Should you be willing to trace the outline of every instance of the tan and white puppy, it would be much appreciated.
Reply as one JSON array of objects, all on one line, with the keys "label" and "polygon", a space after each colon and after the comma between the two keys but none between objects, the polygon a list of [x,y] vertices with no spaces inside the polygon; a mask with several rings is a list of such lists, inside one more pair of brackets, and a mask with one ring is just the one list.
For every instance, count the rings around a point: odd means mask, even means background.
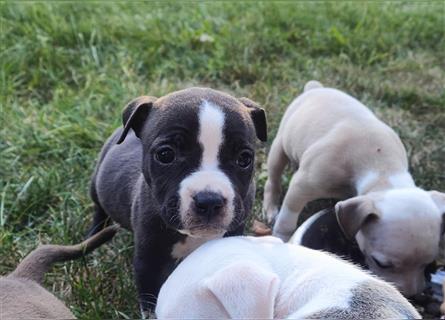
[{"label": "tan and white puppy", "polygon": [[110,240],[116,233],[118,229],[118,225],[113,225],[102,230],[92,237],[80,244],[70,246],[54,245],[44,245],[39,247],[30,253],[17,267],[12,273],[7,276],[0,278],[0,319],[4,320],[11,319],[75,319],[74,315],[70,311],[65,304],[48,291],[41,286],[44,275],[51,267],[56,262],[66,261],[78,258],[90,252],[104,243]]},{"label": "tan and white puppy", "polygon": [[286,244],[276,237],[235,237],[213,240],[201,246],[187,257],[173,272],[161,288],[156,309],[156,316],[161,319],[181,318],[186,319],[221,319],[225,318],[242,319],[270,319],[274,318],[307,319],[394,319],[421,318],[413,306],[391,285],[363,271],[352,264],[326,253],[291,244]]},{"label": "tan and white puppy", "polygon": [[[445,194],[434,191],[428,192],[416,186],[409,172],[406,150],[398,136],[391,128],[381,121],[365,106],[354,98],[338,90],[324,87],[316,81],[310,81],[305,87],[304,93],[295,99],[285,112],[268,157],[268,179],[265,186],[264,199],[264,210],[270,222],[277,214],[273,234],[287,241],[295,230],[300,212],[309,201],[324,198],[348,199],[337,203],[335,208],[338,221],[347,237],[356,239],[369,267],[374,273],[395,284],[405,295],[410,296],[424,289],[424,267],[437,257],[445,208]],[[298,168],[292,178],[280,209],[281,177],[284,167],[289,163]]]}]

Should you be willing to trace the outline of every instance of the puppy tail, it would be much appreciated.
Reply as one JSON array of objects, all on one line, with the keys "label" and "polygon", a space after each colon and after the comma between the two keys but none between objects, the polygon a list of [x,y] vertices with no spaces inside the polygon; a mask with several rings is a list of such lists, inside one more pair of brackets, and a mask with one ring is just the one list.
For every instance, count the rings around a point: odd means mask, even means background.
[{"label": "puppy tail", "polygon": [[40,284],[43,280],[44,274],[50,269],[55,262],[61,262],[79,258],[86,254],[87,254],[113,238],[119,229],[119,225],[116,224],[105,228],[88,239],[79,244],[73,245],[42,245],[30,253],[17,267],[9,276],[23,278],[35,281]]},{"label": "puppy tail", "polygon": [[313,89],[319,88],[323,88],[323,85],[319,82],[315,80],[311,80],[306,83],[304,87],[304,92],[306,92]]}]

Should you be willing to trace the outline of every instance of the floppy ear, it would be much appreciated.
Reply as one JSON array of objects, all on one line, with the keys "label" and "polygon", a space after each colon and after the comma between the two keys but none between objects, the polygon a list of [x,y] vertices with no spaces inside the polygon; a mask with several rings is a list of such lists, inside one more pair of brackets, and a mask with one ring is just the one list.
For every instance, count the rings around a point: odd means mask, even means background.
[{"label": "floppy ear", "polygon": [[267,123],[265,111],[255,102],[247,98],[243,97],[238,99],[243,104],[250,109],[251,118],[252,118],[258,139],[264,142],[267,141]]},{"label": "floppy ear", "polygon": [[442,214],[442,223],[441,234],[444,234],[445,232],[445,193],[440,192],[436,191],[429,191],[429,193],[433,201],[436,205]]},{"label": "floppy ear", "polygon": [[279,289],[280,282],[278,276],[262,268],[251,262],[246,262],[235,263],[219,271],[209,278],[204,281],[204,288],[216,303],[224,308],[230,318],[235,319],[273,319],[274,313],[275,299]]},{"label": "floppy ear", "polygon": [[358,196],[353,198],[343,201],[338,202],[335,206],[335,210],[337,221],[343,232],[348,239],[353,239],[356,234],[364,224],[364,223],[370,219],[379,217],[379,213],[375,206],[373,202],[369,197],[365,196]]},{"label": "floppy ear", "polygon": [[153,103],[158,98],[150,96],[142,96],[135,99],[128,103],[124,110],[122,115],[124,128],[120,137],[116,144],[122,143],[131,127],[133,129],[137,137],[140,137],[140,132],[142,128],[143,124],[147,117],[152,107]]}]

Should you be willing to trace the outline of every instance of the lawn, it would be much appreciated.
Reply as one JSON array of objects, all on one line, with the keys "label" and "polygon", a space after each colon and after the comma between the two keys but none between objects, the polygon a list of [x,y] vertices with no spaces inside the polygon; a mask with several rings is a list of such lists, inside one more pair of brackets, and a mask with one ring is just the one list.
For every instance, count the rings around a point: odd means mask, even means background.
[{"label": "lawn", "polygon": [[[70,3],[9,2],[0,4],[0,65],[1,114],[0,133],[0,275],[10,272],[26,254],[40,243],[73,243],[82,240],[92,215],[92,204],[88,194],[88,186],[97,155],[105,139],[120,123],[122,109],[129,100],[143,94],[158,96],[190,86],[209,86],[240,96],[247,96],[264,106],[268,115],[270,141],[259,147],[257,165],[258,192],[254,215],[259,216],[261,211],[262,188],[265,181],[265,156],[286,106],[299,93],[308,80],[317,79],[326,85],[342,89],[363,101],[399,133],[408,150],[411,170],[418,185],[425,188],[445,191],[445,42],[444,38],[445,4],[439,1],[409,3],[403,2],[299,2],[222,2],[214,3],[96,2]],[[84,259],[56,266],[46,277],[45,285],[65,301],[80,319],[135,318],[139,316],[131,268],[132,242],[130,233],[122,232],[110,243]]]}]

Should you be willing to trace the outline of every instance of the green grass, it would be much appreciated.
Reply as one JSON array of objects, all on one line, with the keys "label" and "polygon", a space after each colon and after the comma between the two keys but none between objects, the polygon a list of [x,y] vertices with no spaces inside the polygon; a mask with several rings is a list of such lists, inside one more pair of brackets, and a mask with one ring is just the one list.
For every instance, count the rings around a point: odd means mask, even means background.
[{"label": "green grass", "polygon": [[[103,2],[79,3],[1,3],[0,74],[1,100],[0,181],[0,275],[11,271],[26,254],[40,243],[73,243],[81,240],[92,216],[92,205],[87,193],[89,180],[99,149],[106,138],[120,123],[121,111],[126,102],[141,94],[157,95],[194,85],[204,85],[227,91],[237,96],[247,96],[263,105],[268,114],[271,142],[287,104],[300,92],[306,81],[316,78],[327,85],[342,89],[357,97],[373,109],[400,134],[409,152],[411,170],[418,184],[428,189],[445,190],[445,78],[444,3],[431,1],[410,3],[394,2],[345,3],[327,2],[283,2],[263,3],[245,2],[193,3],[107,3]],[[131,266],[132,247],[131,234],[123,232],[114,241],[83,260],[56,266],[46,277],[46,286],[63,299],[81,319],[139,317]],[[260,211],[265,172],[264,160],[267,147],[259,150],[256,214]],[[210,36],[211,41],[200,41],[202,35]]]}]

